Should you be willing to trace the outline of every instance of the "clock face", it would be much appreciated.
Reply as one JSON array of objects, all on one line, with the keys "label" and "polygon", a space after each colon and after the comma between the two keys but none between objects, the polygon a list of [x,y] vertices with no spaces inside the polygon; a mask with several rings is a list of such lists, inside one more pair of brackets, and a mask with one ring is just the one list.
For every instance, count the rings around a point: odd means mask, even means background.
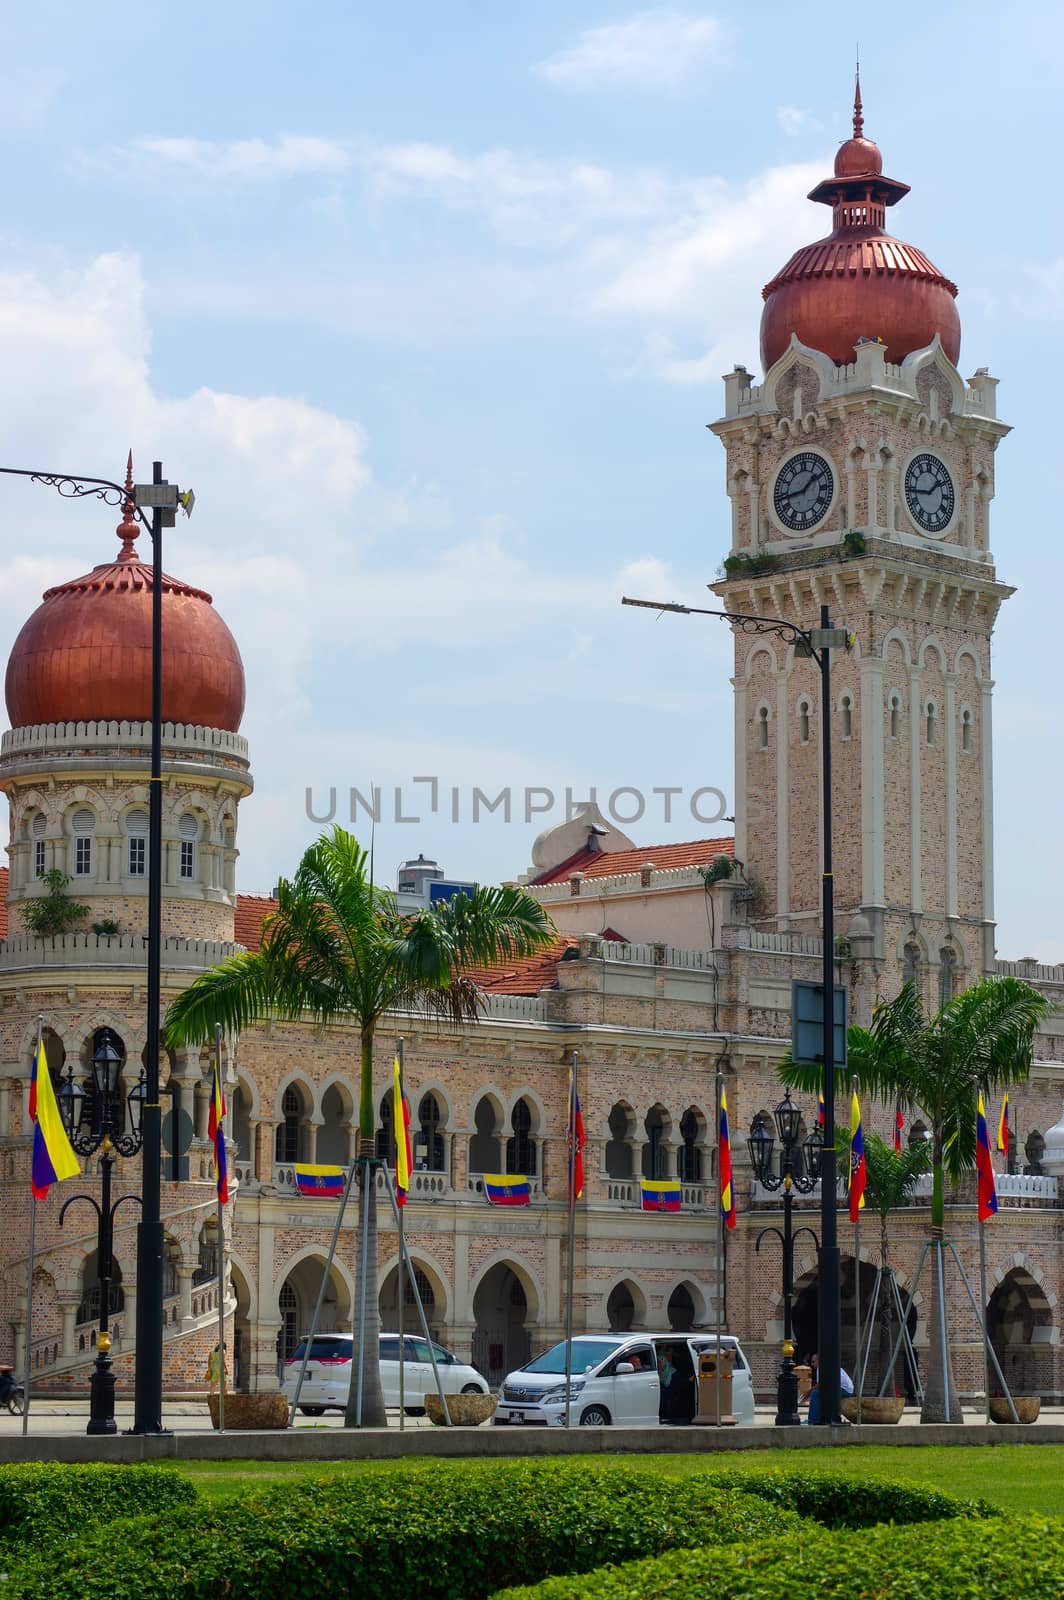
[{"label": "clock face", "polygon": [[921,530],[934,534],[942,532],[952,520],[955,503],[955,492],[951,477],[945,465],[934,455],[922,453],[913,457],[907,468],[904,481],[905,500],[910,514]]},{"label": "clock face", "polygon": [[776,515],[785,528],[797,532],[809,531],[826,516],[834,494],[834,477],[828,461],[814,452],[805,451],[790,457],[781,468],[776,479],[773,500]]}]

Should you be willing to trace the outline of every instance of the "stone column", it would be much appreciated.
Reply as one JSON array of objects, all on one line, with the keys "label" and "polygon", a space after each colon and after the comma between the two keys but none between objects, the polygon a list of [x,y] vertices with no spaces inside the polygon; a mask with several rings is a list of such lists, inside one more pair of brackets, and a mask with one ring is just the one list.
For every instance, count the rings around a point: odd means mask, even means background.
[{"label": "stone column", "polygon": [[179,1307],[180,1323],[183,1330],[192,1319],[192,1283],[195,1267],[191,1265],[181,1265],[177,1268],[180,1302]]},{"label": "stone column", "polygon": [[259,1183],[267,1183],[272,1180],[273,1166],[273,1125],[265,1122],[254,1124],[256,1147],[254,1159],[255,1177]]},{"label": "stone column", "polygon": [[58,1303],[61,1319],[61,1349],[64,1360],[75,1356],[75,1336],[77,1310],[80,1304],[80,1296],[76,1297],[58,1297]]}]

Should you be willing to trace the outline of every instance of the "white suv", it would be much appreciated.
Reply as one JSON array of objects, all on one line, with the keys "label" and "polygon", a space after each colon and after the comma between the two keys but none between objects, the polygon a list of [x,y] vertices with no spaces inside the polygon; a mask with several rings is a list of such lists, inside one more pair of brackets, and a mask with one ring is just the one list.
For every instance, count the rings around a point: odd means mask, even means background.
[{"label": "white suv", "polygon": [[[681,1424],[691,1422],[698,1411],[696,1374],[699,1354],[718,1348],[715,1334],[674,1332],[666,1334],[583,1335],[573,1338],[569,1423],[591,1426]],[[564,1421],[566,1345],[564,1340],[505,1378],[494,1418],[494,1425],[533,1424],[561,1425]],[[731,1411],[741,1426],[754,1424],[754,1397],[749,1367],[735,1336],[721,1335],[721,1348],[734,1350]]]},{"label": "white suv", "polygon": [[[300,1394],[299,1409],[307,1416],[320,1416],[328,1409],[343,1410],[346,1406],[353,1373],[353,1339],[350,1334],[324,1333],[315,1336]],[[404,1409],[411,1414],[420,1414],[424,1408],[424,1394],[437,1392],[429,1344],[423,1337],[406,1335],[404,1339]],[[432,1348],[444,1394],[487,1393],[489,1386],[476,1369],[458,1361],[454,1354],[434,1343]],[[399,1408],[399,1334],[382,1332],[380,1336],[380,1373],[386,1408]],[[286,1365],[283,1389],[291,1403],[294,1397],[306,1347],[305,1338]]]}]

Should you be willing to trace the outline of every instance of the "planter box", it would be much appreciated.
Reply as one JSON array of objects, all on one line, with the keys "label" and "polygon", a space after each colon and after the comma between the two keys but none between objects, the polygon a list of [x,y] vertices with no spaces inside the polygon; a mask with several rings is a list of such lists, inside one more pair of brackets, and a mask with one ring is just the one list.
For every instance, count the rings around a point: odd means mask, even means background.
[{"label": "planter box", "polygon": [[[1037,1420],[1040,1410],[1040,1398],[1036,1396],[1014,1396],[1013,1400],[1019,1423],[1030,1424]],[[1007,1424],[1013,1421],[1008,1402],[1004,1396],[991,1396],[989,1404],[990,1418],[994,1423]]]},{"label": "planter box", "polygon": [[[452,1424],[463,1426],[474,1426],[482,1424],[492,1417],[497,1405],[497,1396],[480,1393],[467,1395],[447,1395],[447,1402]],[[443,1412],[439,1396],[435,1394],[425,1394],[425,1412],[434,1424],[445,1425]]]},{"label": "planter box", "polygon": [[[861,1399],[861,1423],[872,1425],[890,1425],[899,1423],[905,1406],[905,1400],[903,1396],[866,1397]],[[841,1402],[841,1409],[844,1416],[851,1422],[857,1422],[857,1402],[855,1397],[844,1397]]]},{"label": "planter box", "polygon": [[[240,1430],[283,1429],[288,1426],[289,1408],[286,1396],[280,1391],[249,1394],[227,1392],[225,1399],[225,1429]],[[210,1393],[208,1401],[213,1428],[217,1429],[219,1425],[219,1395]]]}]

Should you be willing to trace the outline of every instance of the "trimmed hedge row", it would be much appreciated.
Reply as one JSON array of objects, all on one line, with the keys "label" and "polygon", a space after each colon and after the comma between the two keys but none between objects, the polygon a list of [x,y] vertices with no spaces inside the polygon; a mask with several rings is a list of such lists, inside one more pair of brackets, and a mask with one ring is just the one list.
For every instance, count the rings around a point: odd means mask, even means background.
[{"label": "trimmed hedge row", "polygon": [[956,1498],[930,1487],[897,1480],[849,1476],[840,1471],[824,1472],[809,1467],[762,1470],[741,1467],[724,1470],[713,1467],[699,1477],[797,1511],[801,1515],[834,1529],[858,1529],[884,1523],[906,1524],[949,1519],[963,1516],[987,1518],[1000,1516],[1000,1509],[987,1500]]},{"label": "trimmed hedge row", "polygon": [[781,1533],[800,1543],[808,1526],[785,1507],[694,1478],[670,1479],[653,1469],[577,1464],[508,1462],[497,1466],[440,1463],[428,1474],[387,1468],[351,1478],[279,1487],[217,1506],[178,1509],[164,1519],[141,1516],[88,1532],[56,1562],[55,1554],[33,1550],[11,1566],[3,1600],[279,1600],[327,1600],[353,1594],[416,1595],[418,1600],[479,1600],[504,1585],[535,1582],[552,1572],[580,1572],[679,1547],[735,1541],[752,1548]]},{"label": "trimmed hedge row", "polygon": [[72,1530],[82,1525],[88,1512],[100,1524],[142,1513],[163,1514],[194,1504],[199,1498],[194,1486],[169,1468],[144,1465],[23,1463],[0,1465],[0,1547],[6,1554],[24,1543],[69,1544]]},{"label": "trimmed hedge row", "polygon": [[551,1578],[538,1585],[501,1591],[493,1600],[855,1600],[1009,1600],[1060,1600],[1064,1592],[1064,1555],[1060,1547],[1061,1524],[1050,1517],[947,1521],[936,1526],[887,1527],[832,1534],[818,1527],[800,1540],[778,1537],[761,1545],[676,1552],[580,1576]]}]

